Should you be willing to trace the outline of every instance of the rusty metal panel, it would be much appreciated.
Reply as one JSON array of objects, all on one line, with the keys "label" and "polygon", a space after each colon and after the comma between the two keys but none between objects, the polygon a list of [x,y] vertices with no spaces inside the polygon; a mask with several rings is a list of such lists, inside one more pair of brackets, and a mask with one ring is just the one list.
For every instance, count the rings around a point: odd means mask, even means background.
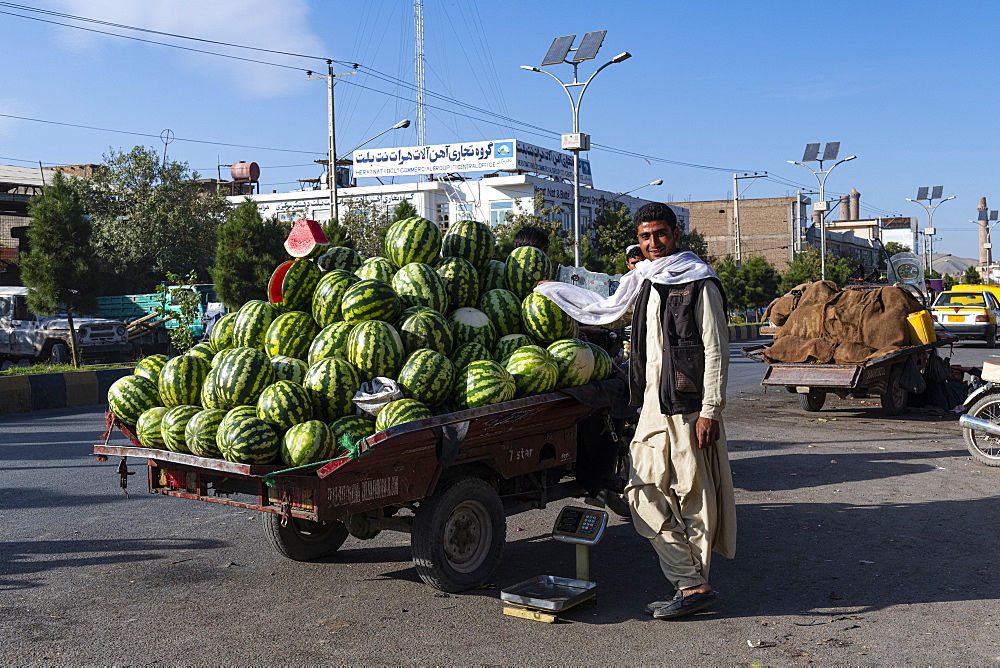
[{"label": "rusty metal panel", "polygon": [[576,426],[569,428],[501,442],[495,461],[503,477],[508,478],[572,462],[576,460],[577,433]]},{"label": "rusty metal panel", "polygon": [[201,457],[195,455],[164,450],[130,446],[125,447],[102,445],[95,445],[92,452],[97,455],[116,456],[129,456],[147,459],[151,462],[172,462],[196,467],[200,469],[210,469],[216,471],[235,474],[257,476],[285,469],[285,466],[244,464],[231,462],[220,459]]},{"label": "rusty metal panel", "polygon": [[856,388],[863,367],[856,365],[815,364],[799,364],[783,363],[769,365],[761,384],[767,386],[804,386],[822,388]]}]

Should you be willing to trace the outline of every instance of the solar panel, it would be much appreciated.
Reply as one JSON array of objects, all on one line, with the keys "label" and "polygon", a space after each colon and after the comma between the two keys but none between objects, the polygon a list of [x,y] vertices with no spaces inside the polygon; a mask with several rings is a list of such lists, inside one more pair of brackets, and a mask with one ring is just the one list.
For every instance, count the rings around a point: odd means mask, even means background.
[{"label": "solar panel", "polygon": [[931,193],[930,199],[938,199],[942,198],[943,194],[943,186],[934,186],[932,190],[932,195]]},{"label": "solar panel", "polygon": [[817,156],[819,151],[820,143],[810,143],[807,144],[803,155],[802,162],[806,162],[813,161],[817,160]]},{"label": "solar panel", "polygon": [[997,221],[998,219],[998,211],[996,210],[991,210],[990,212],[990,216],[989,220],[993,221]]},{"label": "solar panel", "polygon": [[577,62],[595,58],[605,36],[607,31],[599,31],[589,32],[584,35],[579,45],[574,54],[573,61]]},{"label": "solar panel", "polygon": [[551,65],[561,63],[565,60],[567,54],[576,36],[574,35],[570,35],[555,38],[549,48],[542,61],[541,66]]},{"label": "solar panel", "polygon": [[918,200],[924,200],[928,199],[928,193],[929,187],[919,187],[918,192],[916,198]]},{"label": "solar panel", "polygon": [[823,161],[830,160],[836,160],[839,153],[840,142],[828,142],[825,148],[822,159]]},{"label": "solar panel", "polygon": [[977,221],[987,221],[989,213],[986,209],[978,210]]}]

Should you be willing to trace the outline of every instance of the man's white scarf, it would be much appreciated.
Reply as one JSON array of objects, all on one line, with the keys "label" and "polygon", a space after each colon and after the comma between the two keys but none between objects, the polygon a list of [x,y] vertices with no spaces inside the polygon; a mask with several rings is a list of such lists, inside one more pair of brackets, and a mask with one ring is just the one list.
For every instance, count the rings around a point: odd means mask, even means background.
[{"label": "man's white scarf", "polygon": [[639,294],[643,282],[647,279],[654,283],[668,285],[677,285],[716,276],[712,268],[691,251],[683,251],[658,259],[639,262],[634,269],[623,276],[614,295],[605,298],[587,289],[560,282],[543,283],[534,290],[551,299],[565,312],[578,322],[585,325],[601,325],[613,323],[623,318]]}]

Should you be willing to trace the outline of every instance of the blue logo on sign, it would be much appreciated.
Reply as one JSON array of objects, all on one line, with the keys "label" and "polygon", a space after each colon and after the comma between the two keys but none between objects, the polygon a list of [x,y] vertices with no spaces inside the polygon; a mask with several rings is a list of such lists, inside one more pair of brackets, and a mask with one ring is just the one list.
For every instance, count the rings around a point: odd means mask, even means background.
[{"label": "blue logo on sign", "polygon": [[514,149],[513,146],[513,142],[501,142],[494,145],[494,151],[496,156],[500,158],[505,158],[513,156]]}]

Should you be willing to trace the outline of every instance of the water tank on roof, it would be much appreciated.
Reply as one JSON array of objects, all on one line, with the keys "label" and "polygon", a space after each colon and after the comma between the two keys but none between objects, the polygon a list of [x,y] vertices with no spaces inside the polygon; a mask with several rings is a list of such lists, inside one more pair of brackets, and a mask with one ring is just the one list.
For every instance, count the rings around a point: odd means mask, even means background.
[{"label": "water tank on roof", "polygon": [[255,182],[259,181],[260,173],[260,166],[255,162],[249,162],[241,161],[231,165],[231,178],[235,181],[246,181]]}]

